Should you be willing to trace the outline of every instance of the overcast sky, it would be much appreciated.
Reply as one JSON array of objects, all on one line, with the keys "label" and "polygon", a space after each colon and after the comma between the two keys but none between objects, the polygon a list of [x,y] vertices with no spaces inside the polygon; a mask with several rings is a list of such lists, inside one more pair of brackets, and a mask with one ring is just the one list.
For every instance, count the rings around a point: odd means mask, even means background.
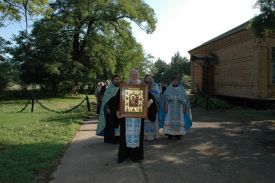
[{"label": "overcast sky", "polygon": [[[213,38],[245,22],[249,20],[259,13],[258,9],[252,8],[256,1],[257,0],[145,0],[155,11],[158,21],[156,29],[154,33],[149,35],[142,31],[137,26],[133,26],[133,31],[136,38],[143,46],[146,53],[151,54],[156,58],[154,59],[160,58],[168,63],[173,55],[178,51],[183,56],[189,57],[188,51]],[[9,39],[12,34],[16,34],[20,29],[22,30],[25,28],[17,24],[11,24],[6,27],[0,29],[0,36]]]}]

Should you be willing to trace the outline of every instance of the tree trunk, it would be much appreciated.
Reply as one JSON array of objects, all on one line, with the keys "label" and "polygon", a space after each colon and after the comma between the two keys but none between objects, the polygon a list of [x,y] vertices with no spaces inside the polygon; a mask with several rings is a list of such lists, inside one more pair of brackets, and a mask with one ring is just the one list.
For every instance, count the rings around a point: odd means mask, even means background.
[{"label": "tree trunk", "polygon": [[73,51],[72,55],[73,61],[78,61],[79,63],[80,59],[80,37],[79,32],[77,32],[74,34],[73,45]]}]

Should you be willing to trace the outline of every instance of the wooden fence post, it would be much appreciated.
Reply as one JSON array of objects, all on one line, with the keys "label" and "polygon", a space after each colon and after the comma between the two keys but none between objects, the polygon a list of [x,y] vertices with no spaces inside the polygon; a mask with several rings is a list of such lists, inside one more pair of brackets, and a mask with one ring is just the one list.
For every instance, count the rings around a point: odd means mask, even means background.
[{"label": "wooden fence post", "polygon": [[87,94],[86,97],[87,108],[89,112],[91,111],[90,106],[90,104],[89,99]]},{"label": "wooden fence post", "polygon": [[31,112],[35,111],[34,110],[34,96],[32,99],[32,103]]}]

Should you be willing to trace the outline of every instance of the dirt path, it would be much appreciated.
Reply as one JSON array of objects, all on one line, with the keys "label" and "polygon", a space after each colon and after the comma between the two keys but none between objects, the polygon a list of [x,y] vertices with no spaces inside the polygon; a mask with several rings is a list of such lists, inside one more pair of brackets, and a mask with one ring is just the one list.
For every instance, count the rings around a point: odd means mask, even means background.
[{"label": "dirt path", "polygon": [[189,133],[181,141],[175,140],[169,140],[164,136],[155,141],[145,142],[145,160],[141,163],[134,163],[127,161],[120,164],[116,164],[118,145],[103,144],[102,138],[95,136],[96,124],[82,125],[71,146],[66,153],[61,164],[53,176],[53,182],[87,182],[112,183],[121,182],[141,183],[145,182],[152,183],[208,183],[249,183],[270,183],[275,181],[275,116],[267,113],[260,112],[256,114],[252,112],[243,112],[239,111],[235,112],[206,111],[202,109],[195,109],[193,112],[193,127]]}]

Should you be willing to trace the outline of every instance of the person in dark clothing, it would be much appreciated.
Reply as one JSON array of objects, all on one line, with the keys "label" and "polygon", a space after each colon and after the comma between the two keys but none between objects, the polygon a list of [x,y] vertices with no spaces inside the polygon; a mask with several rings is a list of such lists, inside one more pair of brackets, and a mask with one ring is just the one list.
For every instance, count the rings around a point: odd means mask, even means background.
[{"label": "person in dark clothing", "polygon": [[[142,118],[121,118],[119,113],[120,95],[120,91],[118,91],[113,101],[113,106],[116,111],[117,111],[117,115],[120,126],[120,141],[118,154],[118,158],[117,162],[120,163],[124,161],[125,159],[129,158],[135,162],[139,162],[139,161],[144,159],[143,140],[144,142],[144,119]],[[157,108],[156,103],[154,97],[150,92],[148,95],[148,117],[152,122],[156,119]],[[140,80],[138,80],[138,72],[136,69],[132,69],[130,73],[130,79],[128,83],[129,84],[136,84],[134,85],[140,84]]]},{"label": "person in dark clothing", "polygon": [[104,94],[106,90],[107,86],[106,82],[105,84],[104,82],[103,86],[102,86],[100,91],[101,101],[103,101]]},{"label": "person in dark clothing", "polygon": [[167,87],[167,83],[162,83],[162,94],[166,91]]},{"label": "person in dark clothing", "polygon": [[117,93],[119,88],[120,78],[120,76],[116,75],[114,76],[113,76],[111,84],[109,85],[105,91],[102,102],[97,128],[97,135],[103,136],[104,134],[104,142],[106,143],[110,143],[115,144],[119,142],[119,123],[117,122],[116,115],[116,110],[114,111],[112,106],[113,104],[114,97]]}]

